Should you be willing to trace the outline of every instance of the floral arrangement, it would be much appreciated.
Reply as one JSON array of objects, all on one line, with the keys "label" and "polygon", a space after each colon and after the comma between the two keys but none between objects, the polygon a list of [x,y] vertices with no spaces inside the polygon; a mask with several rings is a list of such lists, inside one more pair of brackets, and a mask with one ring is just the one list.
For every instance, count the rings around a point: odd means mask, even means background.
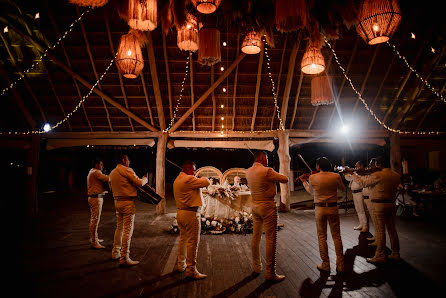
[{"label": "floral arrangement", "polygon": [[214,185],[212,184],[207,187],[207,191],[210,196],[213,197],[219,196],[221,199],[225,200],[230,203],[231,201],[236,200],[237,196],[239,192],[248,191],[249,191],[249,188],[245,185],[241,184],[237,185],[230,185],[226,180],[222,185],[218,184]]},{"label": "floral arrangement", "polygon": [[[253,229],[253,225],[252,214],[248,214],[247,212],[239,212],[238,216],[232,218],[226,219],[211,218],[201,217],[201,234],[218,234],[229,233],[244,234],[248,234],[252,233]],[[169,233],[179,233],[179,230],[177,220],[175,219],[170,228]]]}]

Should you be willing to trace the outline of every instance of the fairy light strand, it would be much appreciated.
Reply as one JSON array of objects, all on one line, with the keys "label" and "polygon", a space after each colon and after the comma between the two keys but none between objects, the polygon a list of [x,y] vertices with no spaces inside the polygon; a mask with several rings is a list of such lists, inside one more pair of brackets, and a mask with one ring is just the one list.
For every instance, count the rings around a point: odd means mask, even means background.
[{"label": "fairy light strand", "polygon": [[332,46],[328,41],[324,35],[324,41],[329,47],[332,52],[336,62],[338,66],[341,70],[344,76],[348,81],[350,85],[353,90],[358,96],[358,97],[366,109],[374,118],[378,123],[388,131],[400,134],[404,134],[425,135],[431,135],[435,134],[437,135],[443,133],[439,131],[409,131],[397,129],[392,128],[379,119],[375,112],[371,109],[363,98],[361,93],[357,90],[353,84],[352,80],[348,77],[344,68],[339,61],[337,55]]},{"label": "fairy light strand", "polygon": [[173,113],[173,116],[167,128],[163,130],[163,132],[167,132],[171,129],[174,124],[177,112],[178,112],[179,105],[182,100],[183,93],[184,89],[184,86],[187,75],[189,72],[189,66],[190,58],[189,60],[190,55],[188,54],[186,59],[187,59],[185,67],[185,72],[181,85],[181,89],[179,97],[178,97],[176,102],[176,106]]},{"label": "fairy light strand", "polygon": [[83,17],[85,15],[90,12],[93,8],[90,7],[89,9],[85,11],[75,20],[58,40],[53,44],[48,46],[45,50],[42,55],[39,56],[38,60],[34,62],[31,66],[20,74],[19,73],[19,77],[12,82],[6,87],[1,91],[0,96],[2,96],[8,91],[12,88],[20,81],[24,78],[26,74],[35,69],[43,60],[47,55],[49,50],[53,50],[55,47],[59,45],[62,40],[66,38],[66,37],[73,29],[75,24],[77,24]]},{"label": "fairy light strand", "polygon": [[387,41],[387,43],[393,50],[397,55],[405,64],[410,70],[411,72],[415,74],[417,78],[421,80],[427,88],[428,88],[439,98],[444,102],[446,103],[446,99],[443,97],[444,96],[437,91],[436,91],[434,87],[416,71],[408,62],[406,58],[402,55],[400,53],[396,48],[396,46]]},{"label": "fairy light strand", "polygon": [[66,115],[66,117],[58,122],[47,131],[43,130],[35,130],[24,132],[18,132],[14,131],[6,132],[0,132],[0,134],[7,135],[22,135],[39,134],[43,134],[55,129],[56,128],[68,120],[82,105],[89,97],[108,72],[110,68],[114,63],[117,55],[117,52],[115,56],[111,61],[103,73],[90,89],[88,93],[82,97],[82,98],[72,111]]},{"label": "fairy light strand", "polygon": [[263,39],[264,41],[264,52],[267,59],[267,63],[268,73],[271,83],[272,87],[272,92],[274,100],[274,104],[277,112],[276,114],[279,120],[280,124],[279,130],[285,130],[285,127],[283,123],[282,119],[280,115],[280,110],[277,103],[277,97],[274,80],[273,80],[271,71],[270,62],[271,62],[270,58],[268,54],[268,49],[267,44],[266,37],[265,34]]}]

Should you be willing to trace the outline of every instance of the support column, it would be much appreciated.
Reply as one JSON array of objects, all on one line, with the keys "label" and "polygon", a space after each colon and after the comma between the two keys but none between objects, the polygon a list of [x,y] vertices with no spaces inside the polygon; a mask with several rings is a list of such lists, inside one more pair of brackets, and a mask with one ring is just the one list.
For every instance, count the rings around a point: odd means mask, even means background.
[{"label": "support column", "polygon": [[166,148],[168,137],[168,132],[160,132],[158,139],[157,145],[156,164],[156,192],[161,196],[165,198],[156,206],[156,214],[165,214],[166,212],[165,186],[165,160]]},{"label": "support column", "polygon": [[289,183],[285,184],[280,183],[281,195],[279,210],[285,212],[290,211],[290,188],[289,186],[292,178],[290,174],[290,161],[291,159],[289,153],[289,133],[280,129],[278,133],[279,143],[279,147],[278,152],[280,165],[279,172],[289,178]]},{"label": "support column", "polygon": [[395,171],[401,175],[402,173],[401,154],[400,141],[400,137],[398,133],[391,133],[390,138],[390,163],[391,169]]},{"label": "support column", "polygon": [[38,191],[37,184],[37,179],[39,159],[40,149],[40,137],[37,135],[33,135],[30,139],[30,145],[27,151],[26,164],[26,172],[27,180],[26,178],[27,192],[27,211],[30,218],[37,216],[38,210],[38,206],[37,195]]}]

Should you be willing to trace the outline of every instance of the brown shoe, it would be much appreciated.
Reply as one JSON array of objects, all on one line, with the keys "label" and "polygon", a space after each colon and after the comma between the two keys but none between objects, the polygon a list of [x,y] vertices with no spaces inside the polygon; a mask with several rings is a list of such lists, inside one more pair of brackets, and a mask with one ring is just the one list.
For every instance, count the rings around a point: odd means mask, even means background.
[{"label": "brown shoe", "polygon": [[190,273],[186,273],[186,278],[197,280],[203,279],[207,277],[207,275],[200,273],[197,271]]},{"label": "brown shoe", "polygon": [[122,260],[120,260],[119,265],[119,266],[123,267],[127,267],[134,266],[140,263],[138,262],[140,261],[134,261],[129,258]]},{"label": "brown shoe", "polygon": [[103,249],[106,247],[98,243],[91,243],[91,247],[95,248],[96,249]]},{"label": "brown shoe", "polygon": [[368,232],[368,228],[363,228],[359,231],[362,233],[367,233]]},{"label": "brown shoe", "polygon": [[272,276],[267,276],[264,278],[268,281],[275,282],[280,282],[284,280],[286,278],[285,275],[274,274],[276,275]]},{"label": "brown shoe", "polygon": [[362,228],[362,226],[358,226],[354,227],[354,230],[361,230]]},{"label": "brown shoe", "polygon": [[321,265],[317,265],[317,269],[321,271],[330,272],[330,267],[328,266]]},{"label": "brown shoe", "polygon": [[396,253],[393,253],[389,255],[388,258],[389,259],[396,261],[400,261],[401,260],[400,255]]},{"label": "brown shoe", "polygon": [[367,262],[375,264],[380,264],[385,263],[386,260],[384,259],[373,257],[374,258],[369,258],[365,259],[367,260]]},{"label": "brown shoe", "polygon": [[375,237],[371,236],[373,237],[370,237],[366,238],[366,240],[371,241],[375,241],[376,240]]},{"label": "brown shoe", "polygon": [[181,273],[185,271],[186,270],[186,266],[178,266],[177,264],[177,270],[176,268],[177,272]]}]

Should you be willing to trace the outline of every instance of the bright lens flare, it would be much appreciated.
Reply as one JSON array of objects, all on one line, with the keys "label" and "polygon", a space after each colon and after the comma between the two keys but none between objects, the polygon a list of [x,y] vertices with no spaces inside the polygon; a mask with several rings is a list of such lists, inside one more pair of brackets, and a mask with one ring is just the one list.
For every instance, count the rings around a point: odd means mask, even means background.
[{"label": "bright lens flare", "polygon": [[130,56],[132,55],[132,51],[129,49],[127,53],[129,57]]},{"label": "bright lens flare", "polygon": [[379,28],[378,24],[374,23],[376,24],[373,24],[372,29],[376,32],[380,31],[379,30]]},{"label": "bright lens flare", "polygon": [[51,125],[47,123],[46,123],[43,128],[43,129],[45,132],[49,132],[51,129]]},{"label": "bright lens flare", "polygon": [[350,129],[348,125],[344,124],[343,126],[342,124],[341,131],[343,134],[347,134],[348,133]]}]

